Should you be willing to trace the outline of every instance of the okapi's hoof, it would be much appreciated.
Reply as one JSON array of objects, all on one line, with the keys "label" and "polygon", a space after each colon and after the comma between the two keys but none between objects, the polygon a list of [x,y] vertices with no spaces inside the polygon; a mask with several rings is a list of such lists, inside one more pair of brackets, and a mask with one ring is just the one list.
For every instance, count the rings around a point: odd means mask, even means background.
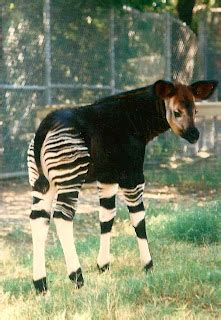
[{"label": "okapi's hoof", "polygon": [[153,261],[151,260],[148,264],[144,266],[144,271],[147,272],[153,267]]},{"label": "okapi's hoof", "polygon": [[43,278],[38,280],[33,280],[33,283],[37,294],[39,294],[46,295],[47,291],[47,286],[46,277]]},{"label": "okapi's hoof", "polygon": [[72,272],[69,276],[69,279],[75,284],[77,289],[79,289],[84,285],[84,281],[81,268],[79,268],[76,272]]},{"label": "okapi's hoof", "polygon": [[110,264],[109,263],[105,264],[105,265],[101,267],[97,264],[97,267],[99,271],[99,273],[104,273],[105,271],[109,271],[110,267]]}]

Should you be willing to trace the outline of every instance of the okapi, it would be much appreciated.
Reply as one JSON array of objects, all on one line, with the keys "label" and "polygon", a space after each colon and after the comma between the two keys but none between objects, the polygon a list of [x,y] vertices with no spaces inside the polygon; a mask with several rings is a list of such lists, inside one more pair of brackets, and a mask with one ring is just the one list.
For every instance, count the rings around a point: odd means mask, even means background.
[{"label": "okapi", "polygon": [[150,269],[153,265],[148,245],[145,223],[145,212],[142,198],[144,189],[144,183],[143,166],[146,144],[155,137],[171,128],[174,133],[191,143],[195,143],[199,137],[199,132],[195,125],[195,118],[196,112],[195,99],[207,99],[213,92],[217,85],[217,81],[199,81],[189,85],[160,80],[151,85],[111,96],[100,100],[91,105],[77,108],[68,108],[55,111],[51,113],[43,120],[30,144],[28,154],[29,181],[32,187],[33,204],[30,216],[33,244],[33,280],[36,291],[44,294],[47,290],[45,262],[45,243],[48,231],[50,218],[53,216],[58,236],[62,245],[69,277],[78,289],[84,284],[82,273],[74,242],[72,221],[76,211],[78,196],[81,186],[85,182],[97,181],[100,201],[100,209],[99,216],[101,233],[99,254],[97,260],[97,266],[101,272],[109,269],[110,235],[116,213],[115,198],[119,185],[123,194],[137,238],[141,262],[145,270]]}]

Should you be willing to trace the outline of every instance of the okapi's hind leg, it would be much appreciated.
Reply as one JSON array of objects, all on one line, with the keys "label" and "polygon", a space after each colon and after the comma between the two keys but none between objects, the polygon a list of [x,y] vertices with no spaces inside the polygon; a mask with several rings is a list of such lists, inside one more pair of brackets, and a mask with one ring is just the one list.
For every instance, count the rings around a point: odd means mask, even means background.
[{"label": "okapi's hind leg", "polygon": [[100,225],[101,231],[100,246],[99,252],[97,260],[97,265],[100,272],[103,272],[109,269],[110,255],[110,244],[111,232],[114,220],[116,213],[115,203],[115,199],[118,189],[118,184],[106,184],[98,182],[98,186],[100,202],[100,208],[99,215]]},{"label": "okapi's hind leg", "polygon": [[[28,153],[28,160],[29,182],[32,187],[32,196],[33,202],[31,210],[30,219],[31,229],[32,233],[33,253],[33,281],[35,288],[38,293],[46,293],[47,289],[46,277],[45,258],[45,245],[48,232],[50,219],[52,208],[52,204],[55,197],[56,191],[54,187],[49,185],[46,179],[48,186],[45,190],[45,185],[41,183],[41,178],[38,171],[35,161],[34,156],[34,140],[32,140],[29,146]],[[38,182],[38,186],[36,189],[36,182]]]},{"label": "okapi's hind leg", "polygon": [[78,196],[81,186],[84,182],[88,169],[90,158],[87,147],[83,138],[78,133],[74,134],[73,132],[73,128],[63,128],[63,129],[51,131],[46,138],[43,147],[44,151],[43,162],[47,168],[49,177],[56,187],[57,193],[56,202],[54,208],[53,216],[57,231],[58,236],[61,243],[64,254],[69,277],[77,288],[83,286],[84,282],[80,265],[75,246],[73,232],[73,218],[75,214],[77,206]]},{"label": "okapi's hind leg", "polygon": [[127,188],[122,188],[123,193],[125,201],[127,205],[130,215],[131,222],[135,230],[137,238],[140,255],[141,262],[143,266],[145,271],[148,271],[153,265],[149,249],[146,232],[145,213],[142,196],[143,198],[144,184],[142,183],[133,187]]},{"label": "okapi's hind leg", "polygon": [[52,203],[54,199],[55,195],[55,190],[52,186],[45,195],[38,191],[32,191],[33,201],[32,210],[30,216],[30,221],[32,233],[33,251],[33,281],[35,288],[38,293],[46,293],[47,289],[46,277],[45,260],[45,245],[49,227],[50,218],[52,207]]},{"label": "okapi's hind leg", "polygon": [[76,288],[80,288],[84,285],[84,281],[80,264],[78,256],[76,251],[74,238],[73,231],[73,218],[75,214],[77,205],[79,191],[80,187],[76,186],[74,189],[62,188],[58,191],[57,201],[55,207],[53,216],[56,227],[57,232],[64,254],[68,274],[70,279],[76,286]]}]

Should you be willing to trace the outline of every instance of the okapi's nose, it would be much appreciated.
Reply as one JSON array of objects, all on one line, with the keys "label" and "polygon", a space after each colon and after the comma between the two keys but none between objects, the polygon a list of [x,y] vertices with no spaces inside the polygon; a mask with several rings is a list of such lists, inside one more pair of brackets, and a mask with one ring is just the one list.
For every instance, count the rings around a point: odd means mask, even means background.
[{"label": "okapi's nose", "polygon": [[191,127],[187,129],[185,133],[185,137],[190,143],[194,143],[197,142],[197,141],[199,138],[200,133],[199,132],[197,128],[195,127]]}]

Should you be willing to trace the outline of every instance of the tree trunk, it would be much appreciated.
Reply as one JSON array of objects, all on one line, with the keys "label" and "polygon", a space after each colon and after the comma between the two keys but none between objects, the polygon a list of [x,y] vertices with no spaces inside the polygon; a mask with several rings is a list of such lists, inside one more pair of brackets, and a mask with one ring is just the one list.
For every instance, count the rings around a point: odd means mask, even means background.
[{"label": "tree trunk", "polygon": [[177,6],[177,10],[180,21],[181,20],[187,24],[187,25],[191,26],[192,21],[193,9],[196,2],[196,0],[178,0]]}]

